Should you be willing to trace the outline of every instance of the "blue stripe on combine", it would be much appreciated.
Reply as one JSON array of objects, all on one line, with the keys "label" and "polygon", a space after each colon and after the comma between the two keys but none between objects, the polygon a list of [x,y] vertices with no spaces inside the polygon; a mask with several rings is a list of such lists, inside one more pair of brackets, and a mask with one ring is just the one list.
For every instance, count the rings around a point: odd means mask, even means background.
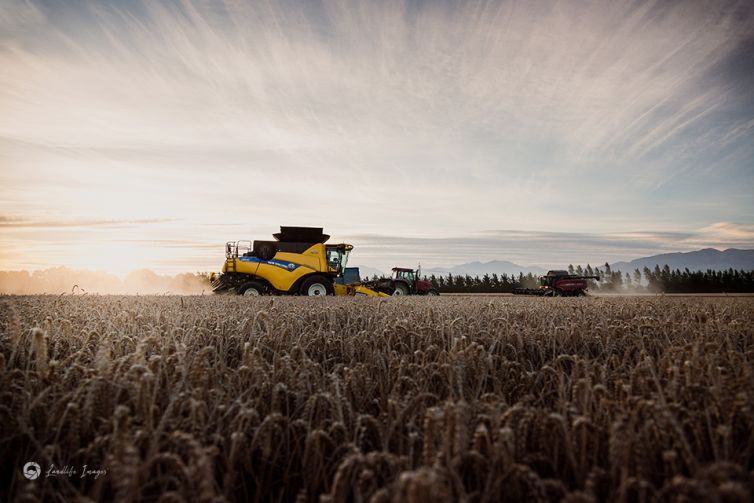
[{"label": "blue stripe on combine", "polygon": [[255,263],[266,264],[274,266],[290,271],[297,269],[300,265],[291,262],[273,259],[269,260],[263,260],[257,257],[239,257],[239,261],[246,262]]}]

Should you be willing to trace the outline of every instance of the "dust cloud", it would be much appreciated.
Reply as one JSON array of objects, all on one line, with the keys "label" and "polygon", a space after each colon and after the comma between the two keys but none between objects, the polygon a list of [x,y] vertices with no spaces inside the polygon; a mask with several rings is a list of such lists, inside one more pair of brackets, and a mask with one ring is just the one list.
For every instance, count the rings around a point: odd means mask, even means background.
[{"label": "dust cloud", "polygon": [[112,274],[99,271],[75,270],[64,267],[59,267],[36,271],[0,271],[0,294],[15,294],[19,295],[40,294],[73,294],[77,295],[92,294],[167,294],[198,295],[211,292],[207,273],[184,273],[173,276],[158,274],[150,270],[142,270],[132,271],[122,278]]}]

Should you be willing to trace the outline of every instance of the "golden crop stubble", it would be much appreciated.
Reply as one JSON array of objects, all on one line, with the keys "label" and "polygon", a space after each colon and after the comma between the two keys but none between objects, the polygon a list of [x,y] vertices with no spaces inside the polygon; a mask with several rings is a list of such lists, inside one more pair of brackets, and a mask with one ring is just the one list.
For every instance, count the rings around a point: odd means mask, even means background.
[{"label": "golden crop stubble", "polygon": [[500,499],[512,495],[528,499],[640,499],[679,491],[719,499],[744,494],[750,487],[754,421],[754,344],[752,299],[614,298],[559,299],[483,298],[326,299],[317,303],[305,298],[250,299],[239,297],[3,297],[0,312],[0,420],[10,434],[0,448],[0,457],[22,467],[30,454],[46,464],[110,463],[113,473],[94,484],[71,480],[55,488],[41,487],[39,497],[103,500],[111,494],[132,502],[159,499],[251,501],[384,500]]}]

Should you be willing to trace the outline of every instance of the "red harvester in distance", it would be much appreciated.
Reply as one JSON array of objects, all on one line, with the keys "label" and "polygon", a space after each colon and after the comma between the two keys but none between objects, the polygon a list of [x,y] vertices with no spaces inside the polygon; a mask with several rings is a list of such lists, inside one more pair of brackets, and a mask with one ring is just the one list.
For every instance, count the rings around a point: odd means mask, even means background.
[{"label": "red harvester in distance", "polygon": [[591,279],[600,280],[599,276],[583,276],[571,274],[567,271],[563,270],[551,270],[545,275],[540,277],[540,284],[539,288],[517,288],[513,290],[513,294],[518,295],[553,296],[585,296],[588,285],[587,280]]}]

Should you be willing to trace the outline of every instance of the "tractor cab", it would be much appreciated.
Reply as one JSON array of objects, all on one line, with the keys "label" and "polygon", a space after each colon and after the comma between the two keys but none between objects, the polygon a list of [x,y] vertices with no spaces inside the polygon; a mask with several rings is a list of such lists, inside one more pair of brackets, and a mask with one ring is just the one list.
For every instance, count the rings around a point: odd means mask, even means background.
[{"label": "tractor cab", "polygon": [[414,270],[406,268],[398,268],[396,267],[392,269],[392,280],[402,280],[408,282],[409,284],[413,284],[416,278],[416,275]]}]

